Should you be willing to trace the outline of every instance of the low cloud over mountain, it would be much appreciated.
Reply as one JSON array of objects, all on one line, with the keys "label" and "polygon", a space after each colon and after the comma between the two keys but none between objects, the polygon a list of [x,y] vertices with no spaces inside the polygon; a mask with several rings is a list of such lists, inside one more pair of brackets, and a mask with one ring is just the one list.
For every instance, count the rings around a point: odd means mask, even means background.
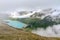
[{"label": "low cloud over mountain", "polygon": [[[51,20],[56,22],[57,24],[56,25],[54,24],[53,26],[49,26],[45,29],[41,28],[37,28],[37,30],[35,30],[32,32],[43,36],[52,37],[60,37],[60,9],[54,9],[50,8],[48,9],[42,9],[34,11],[25,11],[13,12],[12,13],[10,17],[13,18],[41,18],[42,21],[45,17],[48,21],[49,20]],[[50,22],[51,22],[52,21],[50,21]]]}]

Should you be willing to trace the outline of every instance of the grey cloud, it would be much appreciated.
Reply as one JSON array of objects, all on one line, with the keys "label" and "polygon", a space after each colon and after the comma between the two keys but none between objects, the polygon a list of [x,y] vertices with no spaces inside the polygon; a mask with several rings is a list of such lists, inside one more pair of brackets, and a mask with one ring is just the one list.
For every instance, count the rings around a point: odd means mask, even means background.
[{"label": "grey cloud", "polygon": [[21,9],[23,8],[30,9],[42,8],[55,7],[60,7],[60,0],[0,0],[0,11],[5,11],[10,10],[14,10],[18,8],[22,8]]}]

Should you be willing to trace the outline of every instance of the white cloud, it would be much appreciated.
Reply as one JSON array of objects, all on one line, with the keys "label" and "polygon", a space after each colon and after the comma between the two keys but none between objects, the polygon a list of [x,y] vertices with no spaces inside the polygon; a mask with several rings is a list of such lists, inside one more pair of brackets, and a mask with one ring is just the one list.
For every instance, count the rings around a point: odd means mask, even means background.
[{"label": "white cloud", "polygon": [[0,0],[0,11],[5,11],[10,10],[14,10],[18,8],[22,8],[31,9],[42,8],[55,7],[57,6],[58,8],[60,5],[60,0]]},{"label": "white cloud", "polygon": [[38,30],[34,30],[31,32],[42,36],[51,37],[60,37],[60,24],[57,25],[53,25],[52,27],[50,26],[45,29],[41,28],[36,29]]}]

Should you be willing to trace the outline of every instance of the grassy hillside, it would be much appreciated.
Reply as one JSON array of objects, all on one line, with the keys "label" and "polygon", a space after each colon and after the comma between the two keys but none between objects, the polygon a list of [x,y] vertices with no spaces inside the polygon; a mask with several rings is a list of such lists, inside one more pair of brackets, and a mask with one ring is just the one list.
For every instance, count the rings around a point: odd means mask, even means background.
[{"label": "grassy hillside", "polygon": [[42,20],[39,18],[28,18],[16,19],[15,20],[25,23],[28,25],[27,28],[35,29],[40,27],[41,28],[48,28],[46,27],[51,26],[55,24],[59,24],[57,23],[56,22],[51,20],[51,18],[47,19],[47,17],[46,17]]},{"label": "grassy hillside", "polygon": [[27,32],[21,29],[19,29],[19,30],[12,27],[10,27],[10,26],[0,22],[0,40],[60,40],[60,38],[56,38],[44,37],[34,34],[30,32]]}]

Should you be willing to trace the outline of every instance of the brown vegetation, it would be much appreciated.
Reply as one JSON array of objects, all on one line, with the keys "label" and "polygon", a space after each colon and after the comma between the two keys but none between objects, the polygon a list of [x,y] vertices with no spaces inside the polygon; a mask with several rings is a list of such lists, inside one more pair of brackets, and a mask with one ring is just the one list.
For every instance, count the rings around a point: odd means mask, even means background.
[{"label": "brown vegetation", "polygon": [[0,40],[60,40],[60,38],[50,38],[44,37],[34,34],[30,32],[28,32],[21,30],[16,29],[9,26],[3,23],[0,23]]}]

